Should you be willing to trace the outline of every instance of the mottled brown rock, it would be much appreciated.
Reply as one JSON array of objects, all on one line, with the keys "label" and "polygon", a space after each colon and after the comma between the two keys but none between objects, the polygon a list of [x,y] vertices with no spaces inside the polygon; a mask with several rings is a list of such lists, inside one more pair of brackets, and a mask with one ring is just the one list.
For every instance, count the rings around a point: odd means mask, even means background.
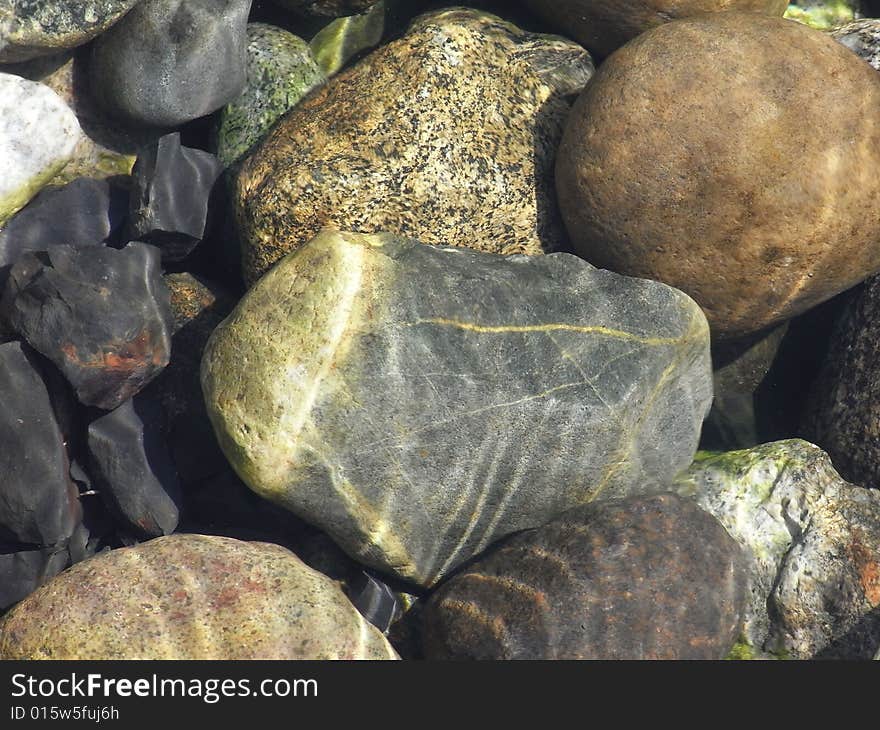
[{"label": "mottled brown rock", "polygon": [[716,519],[693,503],[672,494],[597,502],[569,511],[542,527],[516,535],[443,585],[431,598],[424,613],[424,642],[427,659],[722,659],[729,652],[739,634],[745,604],[747,579],[745,555]]},{"label": "mottled brown rock", "polygon": [[581,90],[593,71],[590,57],[580,46],[557,37],[528,34],[494,16],[467,9],[450,9],[418,18],[404,37],[386,45],[300,102],[242,164],[235,186],[236,211],[243,241],[243,272],[247,283],[252,283],[287,252],[307,242],[324,227],[363,233],[389,232],[418,239],[424,243],[463,246],[499,253],[539,253],[559,247],[565,236],[557,214],[552,170],[555,153],[570,106],[569,97]]},{"label": "mottled brown rock", "polygon": [[663,281],[687,292],[704,308],[715,337],[738,336],[779,323],[849,288],[880,267],[880,74],[827,35],[791,21],[742,13],[717,13],[666,24],[637,38],[606,61],[574,108],[558,155],[557,184],[561,209],[575,249],[593,264],[626,274]]},{"label": "mottled brown rock", "polygon": [[733,10],[782,16],[788,4],[788,0],[524,0],[525,4],[563,33],[577,40],[592,52],[602,56],[606,56],[643,32],[667,22],[702,13]]},{"label": "mottled brown rock", "polygon": [[156,539],[131,548],[114,550],[78,564],[33,593],[8,614],[0,625],[0,659],[66,659],[89,660],[122,659],[393,659],[397,656],[383,636],[363,619],[335,582],[304,565],[294,554],[276,544],[244,542],[224,537],[197,535],[175,535]]}]

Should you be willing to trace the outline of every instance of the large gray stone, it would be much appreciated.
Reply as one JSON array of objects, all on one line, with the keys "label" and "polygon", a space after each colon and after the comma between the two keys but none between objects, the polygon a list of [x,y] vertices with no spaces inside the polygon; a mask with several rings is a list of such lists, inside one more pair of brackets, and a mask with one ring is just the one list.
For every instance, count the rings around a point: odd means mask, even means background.
[{"label": "large gray stone", "polygon": [[836,473],[827,455],[817,447],[799,439],[761,445],[752,449],[702,457],[676,483],[680,494],[694,497],[700,506],[712,513],[750,554],[751,568],[749,605],[746,612],[742,643],[754,652],[793,658],[872,658],[880,642],[880,493],[847,483]]},{"label": "large gray stone", "polygon": [[849,23],[832,31],[830,35],[865,60],[874,68],[880,71],[880,19],[868,18]]},{"label": "large gray stone", "polygon": [[432,247],[386,235],[363,235],[326,231],[280,262],[251,290],[209,340],[201,366],[206,405],[223,451],[249,487],[327,531],[352,556],[366,564],[427,586],[504,534],[538,525],[597,496],[665,486],[691,460],[712,395],[707,323],[695,303],[677,290],[654,282],[617,276],[567,254],[510,258],[451,247]]}]

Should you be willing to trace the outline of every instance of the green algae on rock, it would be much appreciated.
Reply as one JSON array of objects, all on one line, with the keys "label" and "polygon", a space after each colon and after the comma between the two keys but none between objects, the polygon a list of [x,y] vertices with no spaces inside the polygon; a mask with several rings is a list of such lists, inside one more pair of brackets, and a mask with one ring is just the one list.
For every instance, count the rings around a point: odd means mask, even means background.
[{"label": "green algae on rock", "polygon": [[259,141],[274,122],[298,102],[310,90],[324,81],[326,77],[318,65],[305,41],[285,30],[263,23],[250,23],[247,27],[247,83],[241,95],[221,110],[217,135],[217,155],[226,167],[231,165]]},{"label": "green algae on rock", "polygon": [[38,589],[6,615],[0,624],[0,659],[106,660],[155,659],[222,660],[261,659],[397,659],[397,655],[378,630],[364,620],[334,581],[304,565],[294,554],[277,545],[195,534],[180,534],[150,540],[135,547],[112,550],[78,564]]},{"label": "green algae on rock", "polygon": [[804,24],[819,30],[829,30],[852,22],[855,18],[855,10],[852,2],[845,0],[832,0],[828,2],[812,2],[803,7],[798,4],[789,4],[784,17]]},{"label": "green algae on rock", "polygon": [[310,42],[310,47],[317,62],[326,75],[330,76],[338,72],[353,58],[363,51],[376,47],[382,39],[385,32],[386,9],[384,0],[382,0],[361,14],[336,19],[319,31]]},{"label": "green algae on rock", "polygon": [[209,340],[202,362],[202,383],[208,412],[226,456],[248,486],[326,531],[356,560],[422,585],[431,584],[501,536],[540,524],[599,495],[665,485],[691,461],[712,394],[706,319],[691,300],[672,288],[599,270],[569,254],[506,257],[452,247],[434,247],[390,236],[325,232],[282,260],[249,292]]},{"label": "green algae on rock", "polygon": [[880,492],[846,483],[834,469],[828,456],[817,447],[799,439],[761,445],[752,449],[704,456],[676,481],[681,496],[689,496],[721,522],[733,538],[749,552],[751,562],[750,595],[741,642],[753,648],[757,654],[796,658],[870,658],[877,649],[880,627]]},{"label": "green algae on rock", "polygon": [[403,37],[384,46],[333,78],[291,110],[242,164],[236,176],[233,200],[241,236],[244,279],[250,285],[288,251],[304,244],[325,227],[369,233],[385,231],[419,239],[422,243],[464,246],[500,253],[538,253],[560,247],[566,237],[556,209],[553,169],[556,150],[573,95],[578,94],[593,72],[592,62],[584,48],[562,38],[530,34],[491,15],[461,8],[420,16]]}]

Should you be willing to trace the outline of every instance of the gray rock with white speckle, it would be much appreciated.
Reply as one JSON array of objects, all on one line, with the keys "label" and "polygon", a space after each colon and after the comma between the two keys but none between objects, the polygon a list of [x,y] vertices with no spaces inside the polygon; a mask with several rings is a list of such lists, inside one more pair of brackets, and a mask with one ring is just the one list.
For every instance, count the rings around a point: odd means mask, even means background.
[{"label": "gray rock with white speckle", "polygon": [[871,66],[880,71],[880,19],[873,19],[869,18],[853,22],[831,31],[833,37],[868,62]]}]

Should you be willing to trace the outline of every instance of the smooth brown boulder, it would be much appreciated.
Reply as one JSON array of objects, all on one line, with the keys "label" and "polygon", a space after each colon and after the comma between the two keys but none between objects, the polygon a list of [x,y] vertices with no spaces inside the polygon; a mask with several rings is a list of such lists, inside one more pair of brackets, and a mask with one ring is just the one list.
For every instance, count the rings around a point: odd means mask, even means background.
[{"label": "smooth brown boulder", "polygon": [[628,275],[659,280],[685,291],[704,308],[715,338],[742,335],[784,321],[855,285],[880,267],[880,74],[829,36],[792,21],[740,13],[718,13],[666,24],[635,39],[604,63],[572,110],[557,159],[557,187],[562,214],[576,251],[593,264]]},{"label": "smooth brown boulder", "polygon": [[667,22],[703,13],[732,10],[780,16],[786,11],[788,0],[524,0],[525,4],[563,33],[573,38],[598,55],[606,56],[643,32]]}]

